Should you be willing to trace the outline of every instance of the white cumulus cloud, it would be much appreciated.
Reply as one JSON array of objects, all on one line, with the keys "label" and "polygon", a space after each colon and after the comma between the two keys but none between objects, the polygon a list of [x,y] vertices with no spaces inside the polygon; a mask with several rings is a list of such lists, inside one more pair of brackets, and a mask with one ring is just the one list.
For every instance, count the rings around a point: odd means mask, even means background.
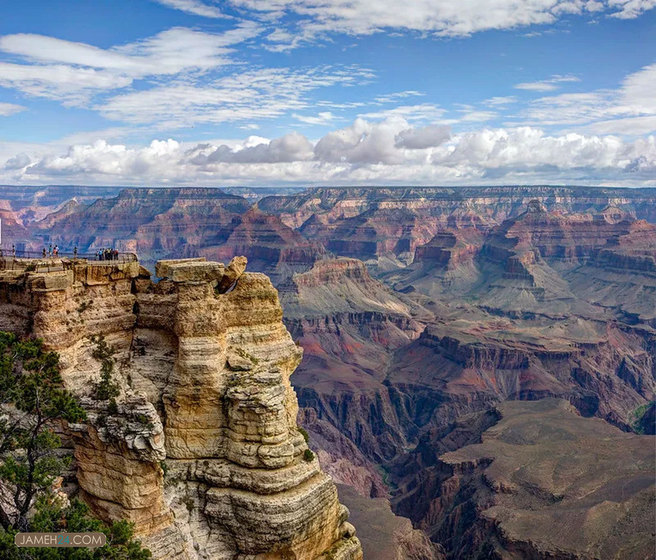
[{"label": "white cumulus cloud", "polygon": [[420,128],[411,128],[403,130],[396,135],[394,144],[398,147],[410,149],[424,149],[437,146],[441,144],[450,138],[450,131],[449,127],[437,125],[430,125]]},{"label": "white cumulus cloud", "polygon": [[523,182],[649,184],[656,170],[656,135],[629,141],[616,136],[572,133],[564,134],[548,134],[536,127],[493,128],[451,135],[439,125],[416,128],[403,119],[395,118],[377,122],[358,119],[349,126],[330,132],[315,142],[296,132],[272,139],[251,136],[241,141],[215,143],[185,144],[172,139],[156,140],[145,146],[131,146],[99,140],[91,143],[74,145],[64,151],[47,154],[17,153],[6,161],[0,175],[2,182],[47,183],[55,180],[74,183],[125,184],[243,184],[264,185],[277,183],[296,184],[454,184]]}]

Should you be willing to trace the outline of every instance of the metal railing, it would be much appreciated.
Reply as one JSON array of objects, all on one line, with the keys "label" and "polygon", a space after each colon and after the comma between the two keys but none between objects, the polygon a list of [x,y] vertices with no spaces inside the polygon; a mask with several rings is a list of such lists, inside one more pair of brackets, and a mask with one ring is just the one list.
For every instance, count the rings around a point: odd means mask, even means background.
[{"label": "metal railing", "polygon": [[123,252],[111,253],[108,251],[89,253],[83,253],[72,251],[58,251],[57,255],[46,252],[18,250],[9,250],[4,248],[0,250],[0,258],[30,259],[41,260],[60,260],[62,259],[73,260],[77,259],[108,264],[115,263],[135,262],[138,260],[137,255],[133,253]]}]

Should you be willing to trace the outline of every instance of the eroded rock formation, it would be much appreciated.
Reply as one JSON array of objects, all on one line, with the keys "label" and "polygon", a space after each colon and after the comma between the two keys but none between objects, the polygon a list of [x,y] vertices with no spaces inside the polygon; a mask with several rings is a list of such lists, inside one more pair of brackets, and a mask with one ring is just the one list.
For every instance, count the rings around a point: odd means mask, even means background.
[{"label": "eroded rock formation", "polygon": [[[346,508],[340,505],[334,483],[320,468],[296,423],[298,405],[289,378],[303,355],[284,327],[277,292],[265,275],[245,272],[245,259],[235,259],[228,266],[199,259],[159,262],[156,284],[137,262],[107,264],[82,261],[51,261],[49,270],[30,261],[7,259],[0,273],[0,328],[43,338],[48,348],[59,351],[66,385],[78,394],[89,412],[89,423],[69,426],[74,444],[79,492],[101,519],[131,519],[156,558],[256,560],[327,558],[357,560],[363,556]],[[114,400],[99,397],[100,367],[108,362],[119,393]]]},{"label": "eroded rock formation", "polygon": [[[432,465],[408,474],[398,482],[406,491],[399,494],[397,506],[446,548],[448,558],[527,558],[560,560],[645,559],[653,557],[653,527],[655,496],[653,468],[656,458],[653,437],[625,433],[599,419],[581,417],[569,403],[554,398],[531,402],[509,401],[469,422],[470,437],[455,442],[465,434],[464,424],[453,431],[456,450],[444,453],[445,448],[427,440],[414,452],[419,463],[429,461]],[[479,436],[473,442],[471,437],[477,430]],[[440,458],[429,458],[436,451]]]}]

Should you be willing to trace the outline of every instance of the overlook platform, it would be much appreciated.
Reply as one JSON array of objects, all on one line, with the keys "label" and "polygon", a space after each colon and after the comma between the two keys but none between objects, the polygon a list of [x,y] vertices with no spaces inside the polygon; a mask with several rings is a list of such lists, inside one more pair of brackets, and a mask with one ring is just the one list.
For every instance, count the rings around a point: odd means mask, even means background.
[{"label": "overlook platform", "polygon": [[99,260],[95,254],[85,254],[61,253],[57,256],[43,257],[42,253],[25,251],[16,252],[16,256],[4,254],[0,258],[0,270],[12,270],[20,272],[36,272],[43,273],[70,270],[80,265],[106,267],[118,266],[133,263],[138,263],[137,255],[133,253],[118,253],[117,258]]}]

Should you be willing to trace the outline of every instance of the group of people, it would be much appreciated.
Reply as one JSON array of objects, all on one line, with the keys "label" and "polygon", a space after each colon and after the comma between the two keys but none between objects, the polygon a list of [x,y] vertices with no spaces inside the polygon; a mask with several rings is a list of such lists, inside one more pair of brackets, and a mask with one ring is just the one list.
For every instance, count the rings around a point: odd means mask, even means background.
[{"label": "group of people", "polygon": [[[105,260],[115,261],[119,260],[119,253],[117,249],[106,248],[104,249],[99,249],[94,253],[98,261],[107,261]],[[47,248],[43,247],[41,254],[42,258],[56,258],[60,256],[60,250],[58,245],[50,243]],[[73,250],[73,258],[78,259],[78,248],[76,245]],[[14,258],[17,256],[15,245],[12,245],[11,253]],[[2,249],[0,249],[0,257],[5,257],[4,253]]]},{"label": "group of people", "polygon": [[114,249],[107,248],[105,249],[99,249],[96,253],[98,260],[118,260],[119,256],[118,250]]},{"label": "group of people", "polygon": [[47,251],[45,247],[43,248],[42,253],[42,257],[44,258],[49,257],[47,258],[58,257],[59,255],[59,249],[58,245],[56,245],[50,244]]},{"label": "group of people", "polygon": [[[98,261],[111,260],[118,260],[119,256],[118,250],[109,248],[99,249],[94,253]],[[46,250],[45,246],[42,251],[42,258],[54,258],[58,257],[60,253],[58,245],[50,244],[47,250]],[[73,256],[76,260],[78,256],[78,249],[76,245],[73,250]]]}]

